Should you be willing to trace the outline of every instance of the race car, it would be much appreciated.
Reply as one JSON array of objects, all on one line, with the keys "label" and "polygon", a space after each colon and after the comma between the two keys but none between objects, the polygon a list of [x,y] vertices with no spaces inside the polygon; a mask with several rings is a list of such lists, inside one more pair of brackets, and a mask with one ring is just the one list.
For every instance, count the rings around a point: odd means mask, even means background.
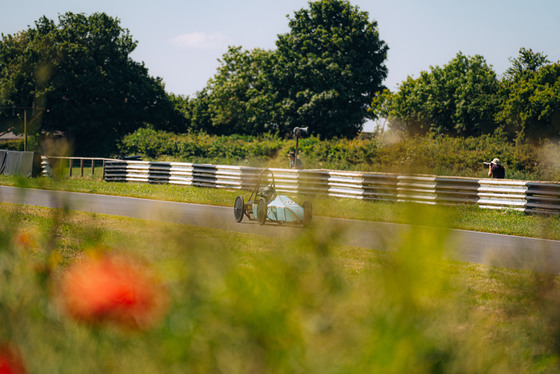
[{"label": "race car", "polygon": [[312,205],[310,201],[305,201],[302,207],[286,196],[277,194],[274,176],[271,170],[264,170],[260,175],[247,203],[245,203],[242,196],[237,196],[234,205],[234,217],[239,224],[245,216],[252,221],[257,221],[262,225],[268,222],[280,224],[299,224],[307,227],[311,222],[312,218]]}]

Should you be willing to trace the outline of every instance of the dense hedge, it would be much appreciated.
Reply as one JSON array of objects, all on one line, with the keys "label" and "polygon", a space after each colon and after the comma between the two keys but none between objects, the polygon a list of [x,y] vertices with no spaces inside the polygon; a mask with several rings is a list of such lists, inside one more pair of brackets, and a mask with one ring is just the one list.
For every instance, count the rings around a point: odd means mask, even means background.
[{"label": "dense hedge", "polygon": [[133,133],[126,136],[121,143],[119,150],[124,154],[139,154],[150,159],[172,159],[188,161],[205,159],[210,160],[220,160],[234,162],[248,158],[267,159],[274,158],[284,145],[284,141],[269,135],[258,137],[235,135],[227,136],[212,136],[202,133],[180,135],[148,128],[142,128]]},{"label": "dense hedge", "polygon": [[[398,137],[390,133],[375,136],[363,135],[354,139],[343,139],[321,140],[315,137],[300,138],[300,156],[307,168],[350,170],[485,177],[487,172],[482,163],[497,157],[501,159],[507,170],[506,178],[537,180],[560,180],[560,145],[554,142],[532,145],[522,141],[508,142],[500,132],[490,135],[483,135],[478,137],[458,138],[446,136]],[[121,154],[141,154],[145,159],[170,160],[190,162],[278,167],[286,167],[288,151],[295,149],[294,139],[282,139],[272,136],[210,136],[202,133],[181,135],[143,128],[125,137],[120,146]]]},{"label": "dense hedge", "polygon": [[24,147],[24,143],[23,140],[7,140],[5,141],[0,141],[0,149],[6,150],[19,151],[23,151]]}]

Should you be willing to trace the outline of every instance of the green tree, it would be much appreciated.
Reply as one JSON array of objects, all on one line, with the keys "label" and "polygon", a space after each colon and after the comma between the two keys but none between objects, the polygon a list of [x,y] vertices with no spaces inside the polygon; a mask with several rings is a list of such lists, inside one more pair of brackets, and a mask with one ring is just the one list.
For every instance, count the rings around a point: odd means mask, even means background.
[{"label": "green tree", "polygon": [[341,136],[352,137],[362,130],[365,120],[373,115],[367,110],[375,94],[384,88],[382,84],[387,75],[385,63],[388,48],[385,42],[380,39],[376,21],[369,21],[369,14],[360,10],[345,0],[322,0],[309,3],[309,8],[295,12],[294,17],[289,20],[290,31],[278,37],[277,43],[278,65],[274,84],[279,97],[279,115],[276,120],[281,132],[287,132],[296,126],[302,127],[309,126],[312,133],[327,137]]},{"label": "green tree", "polygon": [[520,48],[517,58],[510,58],[511,66],[506,70],[502,82],[502,94],[503,100],[502,109],[498,116],[499,119],[512,137],[528,138],[535,141],[545,138],[556,138],[560,136],[560,94],[559,63],[551,64],[547,56],[542,53],[534,52],[530,49]]},{"label": "green tree", "polygon": [[207,87],[208,93],[208,108],[211,119],[211,126],[207,131],[214,134],[232,134],[236,133],[253,135],[274,131],[275,93],[272,87],[273,80],[272,75],[276,61],[275,52],[258,49],[248,51],[244,51],[239,47],[230,47],[227,53],[222,56],[221,63],[217,73],[209,82]]},{"label": "green tree", "polygon": [[72,141],[76,154],[98,155],[111,153],[118,139],[146,123],[152,123],[156,128],[177,129],[184,127],[184,120],[176,113],[160,78],[152,78],[143,64],[134,61],[129,57],[137,45],[128,30],[121,28],[119,20],[100,12],[89,16],[69,13],[59,16],[59,24],[44,17],[40,18],[33,27],[14,36],[3,36],[0,45],[0,106],[33,107],[43,116],[35,129],[36,133],[61,132]]},{"label": "green tree", "polygon": [[373,111],[376,115],[387,115],[391,127],[414,134],[432,131],[438,134],[444,134],[460,136],[473,136],[493,132],[498,125],[495,119],[500,107],[500,84],[494,71],[486,62],[482,56],[468,57],[459,52],[456,57],[443,67],[432,67],[430,72],[422,71],[419,78],[408,77],[400,86],[398,92],[394,93],[386,92],[372,101]]},{"label": "green tree", "polygon": [[533,49],[520,48],[518,57],[508,59],[513,65],[507,69],[504,75],[504,81],[514,82],[520,80],[525,76],[534,73],[543,66],[550,63],[547,56],[542,53],[536,53],[531,50]]},{"label": "green tree", "polygon": [[539,67],[536,71],[527,71],[515,81],[508,82],[505,89],[506,95],[502,110],[499,114],[499,118],[503,121],[509,131],[521,136],[525,136],[533,140],[548,138],[560,138],[560,62]]},{"label": "green tree", "polygon": [[210,97],[208,88],[207,87],[196,93],[195,98],[187,98],[181,109],[185,115],[188,125],[187,131],[209,132],[213,128],[211,114],[209,109]]}]

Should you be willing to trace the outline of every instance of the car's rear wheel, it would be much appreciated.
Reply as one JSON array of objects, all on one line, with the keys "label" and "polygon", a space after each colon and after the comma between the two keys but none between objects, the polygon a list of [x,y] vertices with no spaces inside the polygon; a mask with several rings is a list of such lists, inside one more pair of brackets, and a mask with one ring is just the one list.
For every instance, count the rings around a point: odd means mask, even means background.
[{"label": "car's rear wheel", "polygon": [[305,201],[303,204],[304,214],[303,221],[303,225],[306,226],[310,225],[312,220],[312,203],[309,201]]},{"label": "car's rear wheel", "polygon": [[234,216],[237,223],[241,222],[243,218],[244,212],[244,200],[242,196],[238,196],[235,201],[234,208]]},{"label": "car's rear wheel", "polygon": [[267,215],[267,204],[266,199],[260,199],[257,206],[257,219],[259,223],[259,224],[263,225],[266,221]]}]

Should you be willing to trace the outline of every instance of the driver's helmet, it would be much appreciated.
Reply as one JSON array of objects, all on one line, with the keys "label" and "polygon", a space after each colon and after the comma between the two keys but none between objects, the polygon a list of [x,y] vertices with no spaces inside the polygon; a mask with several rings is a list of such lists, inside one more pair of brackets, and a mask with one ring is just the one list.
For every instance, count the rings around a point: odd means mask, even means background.
[{"label": "driver's helmet", "polygon": [[268,200],[275,194],[275,190],[274,187],[270,186],[267,186],[262,188],[262,196],[266,198]]}]

